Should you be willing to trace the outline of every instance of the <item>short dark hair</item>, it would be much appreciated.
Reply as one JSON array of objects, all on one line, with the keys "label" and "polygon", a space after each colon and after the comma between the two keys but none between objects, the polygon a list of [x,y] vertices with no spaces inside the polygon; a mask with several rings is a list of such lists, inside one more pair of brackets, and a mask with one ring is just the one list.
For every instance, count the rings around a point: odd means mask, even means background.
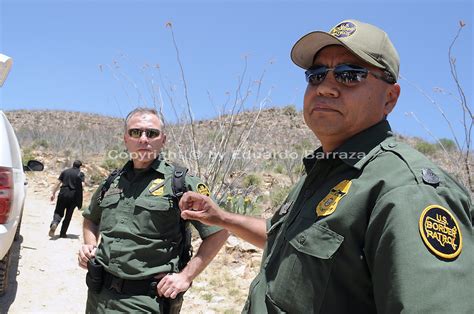
[{"label": "short dark hair", "polygon": [[125,131],[127,130],[127,126],[129,121],[134,115],[139,113],[144,114],[149,114],[157,116],[159,119],[160,120],[162,129],[164,129],[165,125],[164,120],[162,114],[157,111],[157,110],[153,108],[137,107],[128,114],[125,119]]},{"label": "short dark hair", "polygon": [[82,166],[82,162],[79,160],[75,160],[73,163],[73,168],[80,168]]}]

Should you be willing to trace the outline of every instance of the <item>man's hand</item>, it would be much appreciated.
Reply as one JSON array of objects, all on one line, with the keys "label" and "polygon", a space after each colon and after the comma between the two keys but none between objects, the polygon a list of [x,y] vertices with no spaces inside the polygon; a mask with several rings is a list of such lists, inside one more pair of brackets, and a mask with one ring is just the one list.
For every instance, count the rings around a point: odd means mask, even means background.
[{"label": "man's hand", "polygon": [[96,246],[88,244],[83,244],[80,249],[78,253],[78,258],[79,266],[82,268],[87,269],[87,263],[91,258],[95,257],[96,250]]},{"label": "man's hand", "polygon": [[194,192],[186,192],[182,197],[179,203],[179,206],[181,210],[181,218],[186,219],[197,220],[205,224],[210,225],[221,225],[223,218],[223,211],[208,197],[204,195]]},{"label": "man's hand", "polygon": [[191,280],[182,273],[172,273],[167,275],[161,279],[157,286],[157,292],[160,297],[164,297],[168,298],[175,299],[178,294],[187,290],[191,285]]},{"label": "man's hand", "polygon": [[59,189],[62,183],[59,179],[58,179],[55,185],[52,190],[52,195],[50,199],[52,203],[54,201],[56,193]]},{"label": "man's hand", "polygon": [[228,230],[232,233],[248,242],[249,242],[260,248],[264,248],[267,239],[266,228],[266,223],[265,219],[231,213],[220,209],[209,197],[193,192],[186,192],[182,197],[179,203],[179,206],[181,210],[181,218],[186,219],[197,220],[205,224],[218,226]]}]

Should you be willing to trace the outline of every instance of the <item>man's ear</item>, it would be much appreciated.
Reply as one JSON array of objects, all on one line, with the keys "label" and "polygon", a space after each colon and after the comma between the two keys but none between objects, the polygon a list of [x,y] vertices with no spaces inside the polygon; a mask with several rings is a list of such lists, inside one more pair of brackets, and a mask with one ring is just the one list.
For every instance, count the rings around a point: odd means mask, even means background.
[{"label": "man's ear", "polygon": [[386,98],[384,109],[384,114],[387,115],[393,110],[395,106],[400,95],[401,89],[399,84],[397,83],[396,83],[392,85],[387,89]]}]

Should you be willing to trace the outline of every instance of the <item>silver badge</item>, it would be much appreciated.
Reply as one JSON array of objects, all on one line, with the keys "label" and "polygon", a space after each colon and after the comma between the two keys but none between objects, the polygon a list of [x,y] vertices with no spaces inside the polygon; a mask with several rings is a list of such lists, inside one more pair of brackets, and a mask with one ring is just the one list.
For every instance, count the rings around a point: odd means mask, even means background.
[{"label": "silver badge", "polygon": [[281,215],[285,215],[286,214],[293,203],[293,201],[289,201],[289,202],[284,203],[281,207],[279,211],[280,216]]}]

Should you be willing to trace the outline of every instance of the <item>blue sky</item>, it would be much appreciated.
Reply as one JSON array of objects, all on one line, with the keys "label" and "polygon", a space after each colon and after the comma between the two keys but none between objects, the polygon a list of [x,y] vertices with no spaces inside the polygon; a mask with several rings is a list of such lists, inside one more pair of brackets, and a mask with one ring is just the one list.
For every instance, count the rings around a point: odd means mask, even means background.
[{"label": "blue sky", "polygon": [[[0,52],[14,58],[14,64],[10,75],[0,92],[0,108],[4,110],[25,109],[55,109],[91,112],[120,117],[137,105],[151,105],[150,81],[155,82],[154,91],[161,90],[166,116],[174,119],[165,90],[174,89],[173,99],[179,109],[184,104],[183,87],[170,30],[165,26],[167,22],[172,22],[189,90],[189,99],[196,118],[201,119],[214,116],[217,108],[222,108],[228,97],[233,97],[247,57],[247,68],[244,85],[252,84],[252,94],[246,106],[251,109],[256,103],[257,91],[255,83],[264,72],[259,99],[269,94],[269,105],[282,106],[293,104],[301,110],[305,85],[303,70],[291,63],[289,53],[294,42],[308,32],[315,30],[328,30],[343,19],[354,18],[377,25],[389,34],[401,57],[401,75],[422,89],[443,106],[448,117],[452,120],[458,136],[462,137],[461,113],[454,97],[433,92],[433,88],[440,87],[449,92],[456,93],[456,88],[450,75],[447,52],[461,19],[467,24],[453,51],[459,71],[459,78],[472,108],[473,64],[473,1],[301,1],[78,1],[63,0],[49,1],[0,0]],[[413,112],[438,137],[453,138],[441,115],[417,89],[402,78],[402,93],[396,108],[389,118],[395,131],[402,134],[432,139],[422,126],[406,113]],[[153,68],[158,63],[160,70]]]}]

